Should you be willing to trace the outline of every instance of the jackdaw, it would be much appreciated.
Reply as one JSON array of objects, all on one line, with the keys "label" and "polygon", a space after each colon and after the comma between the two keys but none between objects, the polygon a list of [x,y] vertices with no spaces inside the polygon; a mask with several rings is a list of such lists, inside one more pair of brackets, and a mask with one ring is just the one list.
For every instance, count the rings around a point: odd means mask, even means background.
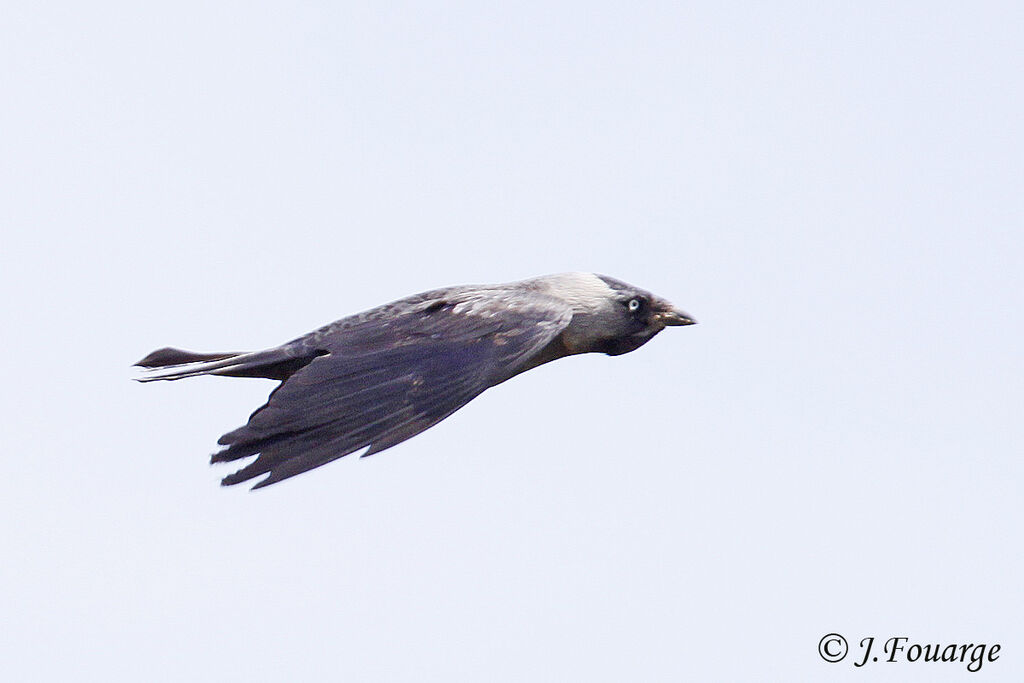
[{"label": "jackdaw", "polygon": [[228,462],[254,455],[258,458],[222,480],[223,485],[237,484],[267,474],[253,489],[273,484],[362,449],[364,457],[395,445],[438,423],[490,387],[544,363],[570,355],[592,352],[619,355],[638,349],[665,327],[695,324],[691,316],[646,291],[610,277],[588,273],[564,273],[504,284],[449,287],[421,293],[339,320],[278,347],[249,353],[197,353],[171,348],[154,351],[136,364],[146,370],[139,381],[174,380],[200,375],[270,378],[281,381],[264,405],[251,414],[247,424],[220,437],[217,443],[225,447],[211,456],[211,462]]}]

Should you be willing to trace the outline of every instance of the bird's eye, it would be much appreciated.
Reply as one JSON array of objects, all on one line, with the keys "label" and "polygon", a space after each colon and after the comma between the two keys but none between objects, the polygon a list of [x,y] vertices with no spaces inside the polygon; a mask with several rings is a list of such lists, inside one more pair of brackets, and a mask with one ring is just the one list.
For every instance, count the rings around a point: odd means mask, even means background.
[{"label": "bird's eye", "polygon": [[641,303],[639,299],[634,298],[628,302],[627,306],[630,312],[634,312],[641,308]]}]

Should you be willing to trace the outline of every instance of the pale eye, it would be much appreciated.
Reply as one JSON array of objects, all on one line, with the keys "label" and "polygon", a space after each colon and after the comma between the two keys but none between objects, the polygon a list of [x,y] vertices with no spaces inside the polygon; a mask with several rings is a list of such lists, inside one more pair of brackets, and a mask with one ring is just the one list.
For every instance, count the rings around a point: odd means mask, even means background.
[{"label": "pale eye", "polygon": [[631,299],[628,303],[628,308],[630,312],[634,312],[638,310],[641,306],[641,302],[637,299]]}]

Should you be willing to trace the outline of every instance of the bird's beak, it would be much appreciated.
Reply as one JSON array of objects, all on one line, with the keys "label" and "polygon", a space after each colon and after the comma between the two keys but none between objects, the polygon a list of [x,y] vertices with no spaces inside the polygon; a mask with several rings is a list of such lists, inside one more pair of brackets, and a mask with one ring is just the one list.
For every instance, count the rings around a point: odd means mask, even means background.
[{"label": "bird's beak", "polygon": [[697,321],[688,314],[669,304],[667,304],[664,309],[654,314],[654,320],[665,326],[683,326],[696,324]]}]

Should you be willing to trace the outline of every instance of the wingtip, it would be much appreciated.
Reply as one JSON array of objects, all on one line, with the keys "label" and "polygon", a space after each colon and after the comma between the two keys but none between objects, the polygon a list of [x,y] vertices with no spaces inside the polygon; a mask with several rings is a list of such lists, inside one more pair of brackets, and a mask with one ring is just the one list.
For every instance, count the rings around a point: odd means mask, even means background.
[{"label": "wingtip", "polygon": [[236,472],[225,476],[221,479],[220,486],[225,487],[233,486],[248,480],[248,478],[244,477],[239,477],[239,472]]}]

